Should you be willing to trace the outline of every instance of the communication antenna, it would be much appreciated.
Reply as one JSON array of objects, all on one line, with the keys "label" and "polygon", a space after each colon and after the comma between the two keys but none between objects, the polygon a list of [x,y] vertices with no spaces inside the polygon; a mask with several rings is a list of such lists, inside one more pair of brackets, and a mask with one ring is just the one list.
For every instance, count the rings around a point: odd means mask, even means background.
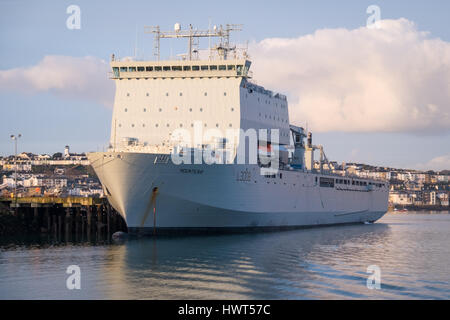
[{"label": "communication antenna", "polygon": [[199,38],[206,37],[210,38],[215,37],[220,38],[220,44],[214,48],[219,52],[219,56],[226,60],[227,58],[228,52],[235,49],[230,47],[230,31],[242,31],[242,25],[234,24],[226,24],[225,28],[221,26],[219,27],[214,26],[213,30],[201,30],[193,29],[191,24],[187,30],[182,30],[181,25],[176,23],[173,31],[161,31],[159,26],[145,26],[145,33],[152,33],[154,36],[154,55],[159,62],[160,56],[160,39],[167,38],[188,38],[188,44],[187,59],[192,60],[195,53],[194,46],[197,46]]}]

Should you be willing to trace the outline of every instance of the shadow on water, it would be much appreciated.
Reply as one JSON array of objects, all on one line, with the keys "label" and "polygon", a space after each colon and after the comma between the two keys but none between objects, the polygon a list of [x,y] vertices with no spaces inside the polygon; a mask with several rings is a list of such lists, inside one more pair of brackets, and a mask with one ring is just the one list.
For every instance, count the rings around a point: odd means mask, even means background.
[{"label": "shadow on water", "polygon": [[[149,298],[157,296],[164,298],[258,298],[277,299],[315,297],[313,292],[308,288],[321,271],[320,265],[315,265],[317,251],[328,252],[318,260],[332,269],[343,262],[333,259],[325,260],[339,252],[344,255],[357,256],[369,248],[380,245],[389,232],[389,226],[385,224],[374,224],[306,229],[267,233],[223,235],[217,236],[202,236],[151,238],[130,238],[123,242],[124,250],[120,269],[125,272],[126,281],[130,281],[135,289],[141,288],[141,294]],[[366,275],[352,279],[365,285]],[[129,271],[133,276],[126,276]]]}]

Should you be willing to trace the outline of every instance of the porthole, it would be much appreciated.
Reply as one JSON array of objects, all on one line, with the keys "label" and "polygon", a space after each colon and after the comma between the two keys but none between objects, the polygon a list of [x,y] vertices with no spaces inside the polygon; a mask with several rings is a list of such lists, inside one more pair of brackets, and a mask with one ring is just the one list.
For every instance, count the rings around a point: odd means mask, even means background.
[{"label": "porthole", "polygon": [[130,95],[130,93],[127,93],[128,98]]},{"label": "porthole", "polygon": [[156,124],[155,123],[155,127],[158,127],[160,125]]},{"label": "porthole", "polygon": [[146,108],[145,109],[144,107],[143,112],[146,112]]},{"label": "porthole", "polygon": [[169,96],[169,93],[166,93],[166,96]]},{"label": "porthole", "polygon": [[162,108],[159,108],[159,112],[162,112]]},{"label": "porthole", "polygon": [[224,96],[226,96],[226,92],[224,92]]},{"label": "porthole", "polygon": [[146,93],[147,98],[149,95],[149,93]]},{"label": "porthole", "polygon": [[183,95],[181,91],[179,94],[179,96],[182,96]]},{"label": "porthole", "polygon": [[204,92],[204,96],[207,96],[207,92]]},{"label": "porthole", "polygon": [[200,112],[204,111],[202,110],[204,109],[200,108]]},{"label": "porthole", "polygon": [[232,113],[234,110],[234,108],[231,108]]},{"label": "porthole", "polygon": [[167,127],[171,126],[167,123],[166,126]]},{"label": "porthole", "polygon": [[192,108],[189,108],[189,111],[192,112]]},{"label": "porthole", "polygon": [[219,126],[218,122],[216,125],[217,129]]},{"label": "porthole", "polygon": [[126,112],[129,110],[126,108],[123,110]]},{"label": "porthole", "polygon": [[136,125],[132,124],[131,127],[134,127]]},{"label": "porthole", "polygon": [[178,126],[183,127],[183,124],[179,123],[181,124]]},{"label": "porthole", "polygon": [[142,124],[142,127],[145,127],[145,124]]}]

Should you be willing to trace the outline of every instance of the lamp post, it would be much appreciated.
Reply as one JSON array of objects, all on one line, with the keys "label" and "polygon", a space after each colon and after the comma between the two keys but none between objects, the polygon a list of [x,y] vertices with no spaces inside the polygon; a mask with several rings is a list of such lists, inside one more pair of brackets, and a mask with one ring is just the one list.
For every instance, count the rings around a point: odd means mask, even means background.
[{"label": "lamp post", "polygon": [[15,149],[14,165],[15,169],[15,183],[14,188],[15,206],[15,213],[17,217],[17,142],[19,138],[23,135],[19,134],[17,136],[13,135],[10,136],[13,141],[14,139]]}]

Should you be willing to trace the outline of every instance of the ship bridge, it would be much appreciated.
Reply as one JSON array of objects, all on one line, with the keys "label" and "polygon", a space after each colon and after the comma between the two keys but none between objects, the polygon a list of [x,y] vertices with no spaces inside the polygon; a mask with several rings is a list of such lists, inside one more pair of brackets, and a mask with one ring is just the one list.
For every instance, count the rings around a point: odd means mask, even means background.
[{"label": "ship bridge", "polygon": [[190,60],[158,61],[111,61],[112,72],[111,79],[137,79],[141,78],[145,79],[152,78],[199,78],[222,77],[245,77],[251,78],[251,74],[249,70],[251,63],[249,60],[237,59],[231,60]]}]

